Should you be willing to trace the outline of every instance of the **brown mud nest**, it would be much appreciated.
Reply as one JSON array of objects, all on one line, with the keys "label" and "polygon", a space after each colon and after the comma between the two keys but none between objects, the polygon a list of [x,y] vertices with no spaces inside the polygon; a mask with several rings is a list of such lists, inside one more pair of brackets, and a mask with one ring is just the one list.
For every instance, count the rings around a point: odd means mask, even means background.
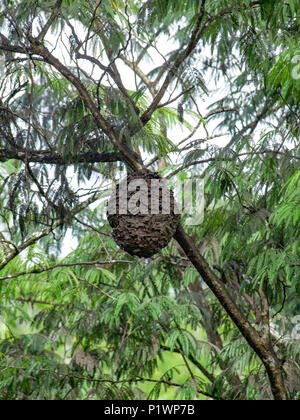
[{"label": "brown mud nest", "polygon": [[157,173],[144,169],[129,175],[116,186],[108,202],[107,213],[109,223],[113,230],[113,237],[115,241],[120,247],[131,255],[142,257],[150,257],[158,252],[168,244],[175,233],[180,221],[180,215],[176,205],[173,193],[167,186],[165,180]]}]

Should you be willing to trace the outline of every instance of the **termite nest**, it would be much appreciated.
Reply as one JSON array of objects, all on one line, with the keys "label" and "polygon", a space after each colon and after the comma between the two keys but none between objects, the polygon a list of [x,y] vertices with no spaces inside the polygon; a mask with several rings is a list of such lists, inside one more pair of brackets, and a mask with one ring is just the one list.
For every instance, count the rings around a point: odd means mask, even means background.
[{"label": "termite nest", "polygon": [[143,257],[147,258],[152,256],[168,245],[175,233],[180,222],[181,217],[175,202],[173,191],[168,188],[165,181],[158,173],[144,169],[128,175],[116,185],[108,201],[107,210],[107,215],[109,223],[113,230],[113,237],[118,246],[133,256]]}]

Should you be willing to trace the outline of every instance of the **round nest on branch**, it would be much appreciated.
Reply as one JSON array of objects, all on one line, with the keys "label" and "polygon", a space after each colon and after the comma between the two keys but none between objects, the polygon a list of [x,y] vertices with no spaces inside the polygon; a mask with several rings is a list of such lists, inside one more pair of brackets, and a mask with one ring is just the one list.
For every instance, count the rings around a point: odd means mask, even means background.
[{"label": "round nest on branch", "polygon": [[166,181],[157,173],[144,169],[129,175],[117,184],[108,202],[107,214],[109,223],[113,230],[113,237],[115,241],[120,247],[131,255],[142,257],[149,257],[158,252],[168,244],[175,233],[181,218],[174,198],[173,192],[167,187]]}]

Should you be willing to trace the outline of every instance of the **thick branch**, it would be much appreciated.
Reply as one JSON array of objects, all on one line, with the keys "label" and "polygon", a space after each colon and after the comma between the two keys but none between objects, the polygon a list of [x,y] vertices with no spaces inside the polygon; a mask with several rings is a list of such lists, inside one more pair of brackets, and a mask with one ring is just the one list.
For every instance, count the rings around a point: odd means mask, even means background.
[{"label": "thick branch", "polygon": [[199,30],[204,16],[204,11],[202,11],[198,19],[197,25],[193,32],[189,43],[182,53],[179,55],[170,69],[159,91],[148,108],[144,113],[141,118],[142,123],[145,124],[149,121],[153,113],[156,109],[168,88],[169,85],[180,66],[191,53],[193,51],[201,37],[202,31],[199,34]]},{"label": "thick branch", "polygon": [[221,281],[211,269],[206,261],[199,252],[192,239],[186,233],[180,225],[174,237],[183,249],[189,259],[200,274],[205,282],[212,291],[235,324],[248,343],[262,361],[267,371],[274,397],[279,400],[287,400],[287,395],[284,384],[283,377],[281,370],[281,364],[273,351],[269,346],[269,340],[264,338],[264,334],[259,334],[251,325],[241,312],[234,302]]},{"label": "thick branch", "polygon": [[122,161],[123,159],[122,154],[118,152],[114,153],[101,153],[95,152],[79,153],[67,158],[62,155],[63,154],[52,152],[47,150],[35,151],[18,151],[14,150],[0,149],[0,161],[6,161],[10,159],[15,159],[28,162],[45,164],[70,165],[70,164],[83,163],[111,162]]}]

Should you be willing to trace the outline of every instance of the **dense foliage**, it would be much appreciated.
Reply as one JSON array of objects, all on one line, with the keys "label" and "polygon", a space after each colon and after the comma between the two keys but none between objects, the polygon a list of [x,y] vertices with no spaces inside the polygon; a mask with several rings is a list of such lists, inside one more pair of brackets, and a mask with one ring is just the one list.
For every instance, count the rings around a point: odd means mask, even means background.
[{"label": "dense foliage", "polygon": [[[299,145],[300,61],[299,1],[182,0],[56,0],[2,0],[0,15],[0,312],[0,399],[142,399],[146,398],[213,399],[300,399],[300,149]],[[190,177],[199,182],[204,179],[205,210],[203,223],[189,226],[184,215],[181,223],[195,245],[186,244],[180,231],[168,246],[151,258],[130,257],[114,243],[106,216],[106,203],[109,188],[127,172],[142,166],[157,170],[176,185]]]}]

